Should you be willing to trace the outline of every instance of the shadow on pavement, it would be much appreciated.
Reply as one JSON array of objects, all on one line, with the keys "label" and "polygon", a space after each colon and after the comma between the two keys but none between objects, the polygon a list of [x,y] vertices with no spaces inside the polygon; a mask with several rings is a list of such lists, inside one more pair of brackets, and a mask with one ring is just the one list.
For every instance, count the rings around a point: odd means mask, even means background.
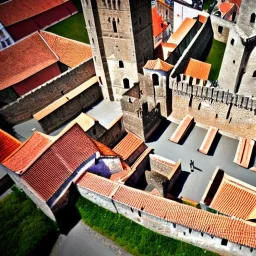
[{"label": "shadow on pavement", "polygon": [[176,181],[174,185],[169,192],[169,194],[174,195],[172,196],[178,197],[182,190],[185,183],[187,179],[190,174],[189,172],[185,171],[181,171],[181,173],[177,180]]},{"label": "shadow on pavement", "polygon": [[249,164],[248,168],[250,168],[254,166],[255,166],[255,162],[256,150],[256,145],[254,145],[252,152],[251,158]]},{"label": "shadow on pavement", "polygon": [[147,142],[153,142],[157,141],[168,127],[171,123],[170,121],[166,119],[162,119],[162,120],[159,126],[152,134],[149,138]]},{"label": "shadow on pavement", "polygon": [[222,136],[220,133],[217,133],[215,138],[214,139],[212,144],[208,153],[209,156],[213,156],[215,152],[219,142]]},{"label": "shadow on pavement", "polygon": [[195,122],[193,122],[189,127],[188,129],[183,136],[178,144],[183,145],[192,131],[195,126]]}]

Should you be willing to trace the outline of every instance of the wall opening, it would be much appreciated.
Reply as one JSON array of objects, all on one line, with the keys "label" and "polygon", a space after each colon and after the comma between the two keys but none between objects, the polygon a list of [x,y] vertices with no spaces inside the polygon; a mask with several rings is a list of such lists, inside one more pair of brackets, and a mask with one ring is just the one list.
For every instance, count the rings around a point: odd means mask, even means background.
[{"label": "wall opening", "polygon": [[141,216],[141,211],[138,211],[138,214],[140,218]]},{"label": "wall opening", "polygon": [[132,213],[133,212],[134,212],[132,207],[131,209],[130,207]]},{"label": "wall opening", "polygon": [[142,20],[141,22],[141,17],[139,17],[139,22],[141,26]]},{"label": "wall opening", "polygon": [[233,12],[232,17],[232,22],[234,22],[236,18],[236,12]]},{"label": "wall opening", "polygon": [[255,17],[256,19],[255,14],[256,13],[253,13],[251,14],[250,23],[255,23]]},{"label": "wall opening", "polygon": [[235,60],[233,60],[233,64],[235,64]]},{"label": "wall opening", "polygon": [[113,2],[113,9],[116,9],[116,1],[115,0],[111,1]]},{"label": "wall opening", "polygon": [[94,47],[95,46],[95,42],[93,37],[92,39],[92,43]]},{"label": "wall opening", "polygon": [[125,78],[124,77],[123,82],[124,88],[126,89],[130,88],[129,83],[129,79]]},{"label": "wall opening", "polygon": [[234,39],[231,39],[231,43],[230,41],[231,45],[234,45]]},{"label": "wall opening", "polygon": [[89,26],[91,26],[91,23],[89,19],[88,22]]},{"label": "wall opening", "polygon": [[191,234],[192,233],[192,229],[190,227],[189,229],[189,233]]},{"label": "wall opening", "polygon": [[256,77],[256,69],[253,73],[253,76],[251,77]]},{"label": "wall opening", "polygon": [[222,239],[221,241],[221,245],[226,246],[227,246],[228,242],[228,240],[226,239]]},{"label": "wall opening", "polygon": [[159,76],[157,74],[153,74],[152,76],[153,84],[154,85],[158,86],[159,84]]},{"label": "wall opening", "polygon": [[112,25],[113,25],[113,29],[114,33],[117,33],[117,27],[116,23],[115,18],[113,18]]},{"label": "wall opening", "polygon": [[118,1],[118,9],[120,10],[121,5],[121,1],[119,0]]},{"label": "wall opening", "polygon": [[221,35],[223,31],[223,27],[221,26],[218,27],[218,31]]},{"label": "wall opening", "polygon": [[123,61],[120,60],[119,63],[119,68],[124,68],[124,64]]},{"label": "wall opening", "polygon": [[98,77],[98,78],[101,85],[103,84],[102,81],[101,76]]}]

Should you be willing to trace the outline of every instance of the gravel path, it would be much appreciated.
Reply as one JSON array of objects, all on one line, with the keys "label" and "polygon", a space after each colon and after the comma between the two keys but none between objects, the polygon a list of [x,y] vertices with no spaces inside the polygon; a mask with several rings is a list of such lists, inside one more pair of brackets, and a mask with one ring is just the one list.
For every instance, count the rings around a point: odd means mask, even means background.
[{"label": "gravel path", "polygon": [[60,235],[50,255],[51,256],[110,256],[114,256],[118,255],[123,256],[127,256],[131,255],[124,250],[118,246],[111,240],[101,235],[89,227],[85,225],[81,219],[76,226],[71,230],[67,236],[63,235]]}]

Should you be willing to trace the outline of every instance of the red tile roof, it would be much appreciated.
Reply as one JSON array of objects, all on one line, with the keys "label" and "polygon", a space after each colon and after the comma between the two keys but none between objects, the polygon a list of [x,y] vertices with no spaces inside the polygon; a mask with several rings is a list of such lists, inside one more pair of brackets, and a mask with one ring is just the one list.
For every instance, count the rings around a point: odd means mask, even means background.
[{"label": "red tile roof", "polygon": [[80,178],[77,184],[78,186],[83,187],[99,194],[104,196],[108,197],[112,194],[113,190],[117,188],[119,185],[107,179],[88,172],[87,172]]},{"label": "red tile roof", "polygon": [[242,185],[239,180],[224,178],[229,176],[227,174],[223,179],[220,186],[211,203],[210,207],[222,213],[230,216],[234,216],[238,218],[247,219],[256,219],[256,188],[244,183]]},{"label": "red tile roof", "polygon": [[158,13],[156,7],[153,7],[152,10],[152,16],[153,32],[153,36],[156,37],[162,33],[167,27],[168,26],[164,21],[160,15]]},{"label": "red tile roof", "polygon": [[68,2],[68,0],[37,0],[35,5],[35,0],[12,0],[1,5],[0,12],[0,20],[3,24],[5,26],[9,26],[18,22],[29,18],[32,17],[49,10],[62,4],[66,2]]},{"label": "red tile roof", "polygon": [[40,33],[50,47],[53,51],[59,58],[61,62],[68,66],[72,68],[84,62],[90,58],[92,57],[92,53],[91,46],[86,44],[69,39],[44,31],[40,31]]},{"label": "red tile roof", "polygon": [[235,243],[255,248],[256,246],[256,226],[247,222],[220,215],[214,214],[203,210],[160,197],[157,197],[146,192],[129,187],[124,185],[120,185],[117,187],[116,183],[110,181],[104,178],[88,173],[84,183],[79,182],[79,186],[81,186],[104,196],[110,197],[119,202],[147,213],[166,220],[173,223],[176,223],[200,232],[204,232],[217,237],[223,238]]},{"label": "red tile roof", "polygon": [[131,132],[128,132],[128,133],[113,149],[114,153],[115,152],[123,158],[123,160],[125,160],[129,158],[136,150],[138,147],[144,143],[142,140],[132,133]]},{"label": "red tile roof", "polygon": [[242,0],[229,0],[230,3],[234,3],[238,5],[240,8]]},{"label": "red tile roof", "polygon": [[208,80],[209,75],[211,68],[211,64],[203,62],[190,58],[190,60],[184,73],[186,75],[188,75],[192,77],[204,80]]},{"label": "red tile roof", "polygon": [[167,72],[171,70],[174,66],[158,58],[159,59],[153,60],[148,60],[144,67],[142,68],[153,70],[161,70]]},{"label": "red tile roof", "polygon": [[2,162],[21,145],[21,142],[6,132],[0,129],[0,163]]},{"label": "red tile roof", "polygon": [[93,141],[97,147],[101,155],[106,156],[118,156],[114,151],[102,143],[95,140],[93,140]]},{"label": "red tile roof", "polygon": [[162,197],[161,193],[155,188],[150,192],[148,192],[152,195]]},{"label": "red tile roof", "polygon": [[251,225],[247,222],[242,221],[204,211],[187,205],[178,203],[174,201],[159,197],[156,197],[146,192],[131,188],[126,186],[121,185],[112,197],[115,200],[134,208],[142,210],[150,214],[164,219],[170,222],[176,223],[200,232],[204,232],[217,237],[224,238],[232,242],[252,247],[256,247],[256,226]]},{"label": "red tile roof", "polygon": [[222,3],[219,5],[219,9],[222,14],[223,15],[227,14],[234,6],[236,4],[232,3],[231,3],[226,2]]},{"label": "red tile roof", "polygon": [[30,185],[30,186],[40,197],[46,201],[50,199],[53,195],[60,187],[80,165],[84,162],[91,156],[98,151],[97,147],[95,145],[92,141],[84,132],[80,127],[80,126],[76,124],[49,147],[26,172],[21,176],[23,181]]},{"label": "red tile roof", "polygon": [[50,145],[51,141],[50,137],[47,136],[37,131],[35,132],[34,132],[32,136],[27,140],[11,155],[3,162],[3,166],[4,165],[14,172],[21,173],[27,170],[28,167],[46,150],[49,145]]},{"label": "red tile roof", "polygon": [[0,59],[4,61],[5,65],[1,65],[0,70],[0,91],[19,82],[33,75],[55,63],[59,60],[58,59],[42,39],[40,35],[36,32],[30,36],[5,49],[0,52]]}]

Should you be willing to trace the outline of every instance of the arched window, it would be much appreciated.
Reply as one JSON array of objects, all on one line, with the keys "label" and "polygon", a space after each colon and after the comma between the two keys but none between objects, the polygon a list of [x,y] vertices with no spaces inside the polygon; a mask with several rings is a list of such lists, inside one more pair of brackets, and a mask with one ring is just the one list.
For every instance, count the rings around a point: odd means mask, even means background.
[{"label": "arched window", "polygon": [[129,83],[129,79],[125,78],[123,80],[123,84],[125,89],[129,89],[130,88]]},{"label": "arched window", "polygon": [[253,73],[253,76],[251,77],[256,77],[256,69]]},{"label": "arched window", "polygon": [[153,85],[159,85],[159,76],[157,74],[154,74],[152,75]]},{"label": "arched window", "polygon": [[256,19],[255,14],[256,13],[253,13],[251,14],[250,23],[255,23],[255,17]]},{"label": "arched window", "polygon": [[115,18],[113,18],[112,25],[113,25],[113,29],[114,33],[117,33],[117,28]]},{"label": "arched window", "polygon": [[119,68],[124,68],[124,64],[123,61],[120,60],[119,63]]},{"label": "arched window", "polygon": [[234,45],[234,39],[231,39],[231,43],[230,41],[231,45]]}]

